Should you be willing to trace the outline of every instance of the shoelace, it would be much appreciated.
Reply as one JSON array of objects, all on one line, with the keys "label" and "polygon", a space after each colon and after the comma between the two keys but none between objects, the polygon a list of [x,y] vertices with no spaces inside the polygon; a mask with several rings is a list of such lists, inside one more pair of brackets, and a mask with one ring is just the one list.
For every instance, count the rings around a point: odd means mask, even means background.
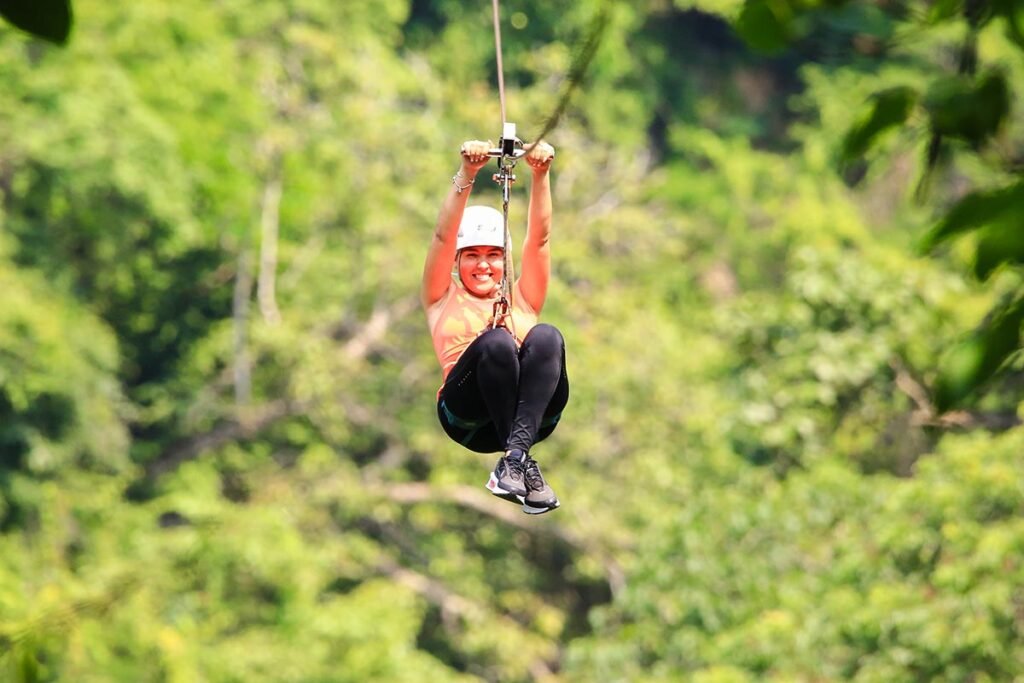
[{"label": "shoelace", "polygon": [[541,474],[538,463],[528,456],[527,459],[525,469],[525,475],[527,483],[532,489],[539,490],[544,488],[545,482]]},{"label": "shoelace", "polygon": [[513,457],[505,456],[504,461],[506,470],[512,478],[514,480],[520,481],[524,478],[525,468],[523,462]]}]

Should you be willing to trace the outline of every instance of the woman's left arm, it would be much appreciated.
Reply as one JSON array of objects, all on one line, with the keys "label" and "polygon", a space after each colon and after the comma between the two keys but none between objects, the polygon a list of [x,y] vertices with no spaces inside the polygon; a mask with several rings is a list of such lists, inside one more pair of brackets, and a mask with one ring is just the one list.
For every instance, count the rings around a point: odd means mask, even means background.
[{"label": "woman's left arm", "polygon": [[553,147],[545,142],[541,141],[534,145],[525,158],[532,171],[532,181],[528,214],[528,226],[524,243],[519,286],[521,294],[532,309],[539,314],[545,302],[550,275],[550,255],[549,242],[552,217],[552,207],[549,172],[555,153]]}]

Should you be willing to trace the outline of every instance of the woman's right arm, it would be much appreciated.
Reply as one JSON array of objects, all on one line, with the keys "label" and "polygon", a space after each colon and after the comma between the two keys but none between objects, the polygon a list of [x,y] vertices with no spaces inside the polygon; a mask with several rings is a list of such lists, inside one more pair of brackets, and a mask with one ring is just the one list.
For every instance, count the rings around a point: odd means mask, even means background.
[{"label": "woman's right arm", "polygon": [[455,257],[458,228],[477,173],[489,161],[488,152],[493,146],[490,141],[466,141],[461,147],[461,166],[442,204],[424,265],[421,289],[421,303],[426,310],[442,299],[450,284],[452,265]]}]

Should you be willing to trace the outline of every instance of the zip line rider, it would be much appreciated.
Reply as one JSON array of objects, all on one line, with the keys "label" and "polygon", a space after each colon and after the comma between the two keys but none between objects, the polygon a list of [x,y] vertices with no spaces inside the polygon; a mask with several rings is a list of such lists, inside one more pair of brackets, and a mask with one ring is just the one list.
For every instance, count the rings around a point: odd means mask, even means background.
[{"label": "zip line rider", "polygon": [[546,297],[550,274],[549,240],[552,212],[549,173],[555,150],[542,140],[531,147],[524,157],[532,172],[527,231],[522,251],[521,274],[511,289],[511,310],[499,315],[505,262],[506,228],[502,212],[486,206],[466,206],[478,172],[488,161],[491,141],[466,141],[461,148],[461,166],[452,179],[452,185],[441,207],[424,266],[421,299],[443,376],[437,404],[438,419],[449,438],[478,453],[502,452],[486,485],[494,495],[522,504],[524,513],[542,514],[559,506],[559,502],[530,453],[532,446],[552,433],[567,403],[569,391],[563,337],[555,327],[538,321]]}]

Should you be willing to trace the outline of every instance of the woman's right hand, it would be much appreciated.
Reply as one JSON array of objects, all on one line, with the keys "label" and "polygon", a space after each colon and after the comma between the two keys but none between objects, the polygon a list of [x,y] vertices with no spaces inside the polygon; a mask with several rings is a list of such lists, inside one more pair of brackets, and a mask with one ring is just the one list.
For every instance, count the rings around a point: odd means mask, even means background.
[{"label": "woman's right hand", "polygon": [[491,141],[468,140],[463,143],[461,147],[462,165],[462,171],[463,175],[470,179],[474,179],[477,173],[489,160],[489,152],[494,146]]}]

